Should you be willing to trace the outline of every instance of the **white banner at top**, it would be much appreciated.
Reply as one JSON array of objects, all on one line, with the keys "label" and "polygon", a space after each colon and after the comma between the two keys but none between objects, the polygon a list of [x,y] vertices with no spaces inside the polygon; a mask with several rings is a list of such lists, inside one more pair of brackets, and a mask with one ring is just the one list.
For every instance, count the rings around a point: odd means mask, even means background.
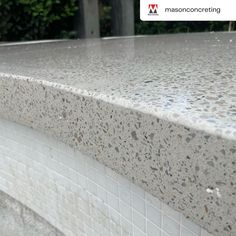
[{"label": "white banner at top", "polygon": [[236,0],[140,0],[140,19],[144,21],[236,21]]}]

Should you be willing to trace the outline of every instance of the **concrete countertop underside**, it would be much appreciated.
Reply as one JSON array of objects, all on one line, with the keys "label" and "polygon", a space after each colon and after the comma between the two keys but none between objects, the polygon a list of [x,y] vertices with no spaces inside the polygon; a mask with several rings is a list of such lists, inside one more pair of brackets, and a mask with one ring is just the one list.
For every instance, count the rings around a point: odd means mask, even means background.
[{"label": "concrete countertop underside", "polygon": [[206,229],[214,235],[236,235],[236,81],[236,33],[202,33],[196,34],[165,35],[150,37],[139,37],[51,42],[46,43],[14,45],[0,45],[0,117],[23,124],[48,134],[87,154],[126,177]]}]

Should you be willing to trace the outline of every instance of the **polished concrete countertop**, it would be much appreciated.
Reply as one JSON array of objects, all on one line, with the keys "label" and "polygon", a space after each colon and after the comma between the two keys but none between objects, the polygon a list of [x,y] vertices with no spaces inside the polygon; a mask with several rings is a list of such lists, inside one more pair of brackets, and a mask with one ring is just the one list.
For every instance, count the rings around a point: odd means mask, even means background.
[{"label": "polished concrete countertop", "polygon": [[214,235],[236,235],[236,229],[236,70],[236,33],[201,33],[195,34],[164,35],[151,37],[136,37],[52,42],[33,44],[8,45],[0,44],[0,117],[21,123],[46,133],[93,157],[129,179],[205,228]]}]

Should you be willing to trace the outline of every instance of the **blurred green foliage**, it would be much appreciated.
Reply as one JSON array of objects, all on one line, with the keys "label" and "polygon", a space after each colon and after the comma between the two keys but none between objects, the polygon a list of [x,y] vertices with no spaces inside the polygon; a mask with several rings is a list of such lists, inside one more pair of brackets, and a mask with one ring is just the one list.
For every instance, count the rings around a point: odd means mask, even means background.
[{"label": "blurred green foliage", "polygon": [[102,37],[112,36],[112,32],[111,15],[111,10],[112,10],[111,6],[107,5],[100,4],[99,11],[100,9],[100,32]]},{"label": "blurred green foliage", "polygon": [[[35,39],[58,38],[73,38],[77,35],[74,29],[74,17],[78,8],[78,0],[0,0],[0,41],[37,40]],[[135,34],[153,34],[168,33],[191,32],[218,31],[228,30],[228,22],[141,22],[139,14],[139,0],[134,0],[135,18]],[[99,0],[100,22],[101,36],[112,36],[111,17],[111,0]]]},{"label": "blurred green foliage", "polygon": [[[140,0],[134,0],[135,24],[135,34],[156,34],[171,33],[190,32],[194,32],[217,31],[224,31],[228,29],[228,22],[192,22],[194,21],[188,22],[144,22],[140,20]],[[101,32],[101,36],[112,36],[111,21],[111,11],[110,0],[100,0],[100,18]]]},{"label": "blurred green foliage", "polygon": [[54,38],[69,37],[71,33],[73,36],[73,16],[77,8],[77,0],[0,0],[0,40],[5,41],[27,40],[49,38]]}]

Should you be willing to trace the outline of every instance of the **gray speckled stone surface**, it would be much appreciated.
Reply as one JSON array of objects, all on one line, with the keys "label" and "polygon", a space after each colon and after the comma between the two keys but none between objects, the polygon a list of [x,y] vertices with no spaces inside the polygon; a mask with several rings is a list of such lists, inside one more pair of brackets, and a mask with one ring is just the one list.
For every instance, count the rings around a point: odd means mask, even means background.
[{"label": "gray speckled stone surface", "polygon": [[236,73],[236,33],[205,33],[197,34],[165,35],[153,37],[144,37],[104,40],[73,41],[44,44],[9,46],[0,46],[0,117],[24,124],[53,136],[91,156],[125,176],[205,228],[214,235],[236,235]]}]

